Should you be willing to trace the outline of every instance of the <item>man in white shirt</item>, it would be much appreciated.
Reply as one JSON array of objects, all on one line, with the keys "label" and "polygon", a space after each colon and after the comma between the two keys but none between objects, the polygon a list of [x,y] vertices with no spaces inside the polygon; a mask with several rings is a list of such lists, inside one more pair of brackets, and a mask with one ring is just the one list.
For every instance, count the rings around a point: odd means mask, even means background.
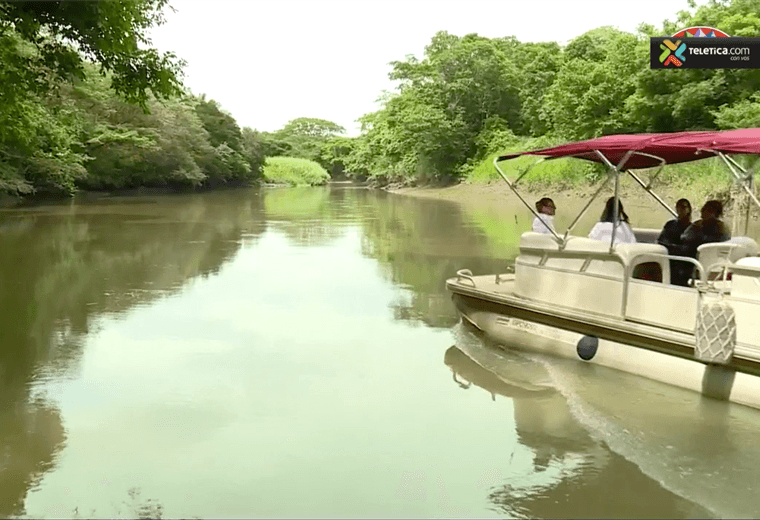
[{"label": "man in white shirt", "polygon": [[551,198],[546,197],[536,202],[536,209],[539,214],[534,220],[532,226],[532,231],[545,234],[552,234],[552,231],[555,231],[554,222],[554,216],[557,208]]}]

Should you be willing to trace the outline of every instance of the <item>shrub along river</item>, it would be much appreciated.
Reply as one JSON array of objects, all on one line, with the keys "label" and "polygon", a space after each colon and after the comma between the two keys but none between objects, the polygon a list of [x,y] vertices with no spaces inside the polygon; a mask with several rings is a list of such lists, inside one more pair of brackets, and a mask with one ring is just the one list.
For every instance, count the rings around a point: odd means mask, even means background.
[{"label": "shrub along river", "polygon": [[[503,350],[462,330],[443,282],[460,268],[478,273],[503,272],[516,255],[519,234],[530,227],[530,215],[509,198],[503,211],[348,187],[216,191],[205,194],[101,198],[0,210],[0,516],[68,517],[755,517],[760,507],[754,484],[760,480],[760,412],[592,365]],[[637,226],[660,227],[668,215],[625,206]],[[599,201],[578,230],[586,233],[602,208]],[[558,208],[559,228],[574,216],[574,208]]]}]

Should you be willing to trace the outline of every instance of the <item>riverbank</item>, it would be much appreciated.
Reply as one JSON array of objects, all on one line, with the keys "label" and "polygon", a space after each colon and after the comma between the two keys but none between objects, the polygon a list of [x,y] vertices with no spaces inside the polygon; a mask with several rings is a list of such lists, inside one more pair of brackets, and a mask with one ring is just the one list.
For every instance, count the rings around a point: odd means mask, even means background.
[{"label": "riverbank", "polygon": [[[497,206],[520,201],[504,181],[485,183],[465,183],[444,187],[408,187],[389,189],[392,193],[409,196],[447,200],[469,205]],[[658,186],[653,189],[664,201],[673,205],[679,198],[686,198],[690,200],[695,211],[694,218],[698,218],[698,210],[706,200],[717,199],[723,201],[726,214],[731,213],[730,182],[727,178],[724,184],[708,183]],[[559,207],[576,204],[581,200],[589,200],[600,184],[570,187],[558,185],[549,185],[542,187],[535,184],[519,188],[520,195],[530,204],[544,197],[551,197]],[[624,205],[643,209],[648,208],[662,208],[657,202],[630,178],[621,179],[620,196]],[[611,183],[600,196],[598,205],[614,193]]]},{"label": "riverbank", "polygon": [[[4,193],[0,193],[0,208],[12,208],[22,206],[29,206],[49,204],[57,204],[74,201],[83,202],[108,198],[193,194],[199,194],[214,191],[237,190],[235,189],[269,186],[260,182],[234,182],[196,187],[186,186],[168,186],[158,187],[144,186],[132,188],[123,188],[96,190],[79,189],[73,194],[61,192],[41,192],[20,196],[11,195]],[[278,185],[274,184],[270,186],[282,187],[287,187],[287,184]]]}]

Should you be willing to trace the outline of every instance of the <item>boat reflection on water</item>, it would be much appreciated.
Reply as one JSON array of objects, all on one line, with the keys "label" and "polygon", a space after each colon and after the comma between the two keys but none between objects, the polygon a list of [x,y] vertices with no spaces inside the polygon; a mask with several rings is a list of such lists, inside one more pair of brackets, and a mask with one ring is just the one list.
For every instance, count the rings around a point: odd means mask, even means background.
[{"label": "boat reflection on water", "polygon": [[[532,518],[694,517],[716,516],[712,511],[683,498],[643,472],[639,466],[612,450],[604,440],[578,418],[579,407],[566,397],[566,393],[546,365],[514,351],[506,351],[460,329],[456,344],[446,351],[443,362],[452,370],[454,382],[468,391],[474,386],[485,390],[495,402],[501,395],[511,400],[518,442],[533,451],[533,464],[526,469],[510,467],[508,481],[489,490],[488,497],[497,512],[513,517]],[[581,409],[580,414],[594,416],[586,409]],[[596,418],[600,428],[608,428]]]},{"label": "boat reflection on water", "polygon": [[[585,458],[589,450],[599,446],[573,418],[566,400],[560,392],[550,385],[549,377],[540,365],[515,353],[500,351],[493,347],[483,346],[479,349],[461,343],[446,350],[444,362],[452,369],[454,379],[460,387],[468,389],[472,384],[487,391],[495,402],[497,395],[511,398],[519,442],[534,451],[534,466],[537,471],[545,470],[552,461],[561,461],[569,454],[583,453]],[[594,457],[606,458],[606,450],[592,453]]]}]

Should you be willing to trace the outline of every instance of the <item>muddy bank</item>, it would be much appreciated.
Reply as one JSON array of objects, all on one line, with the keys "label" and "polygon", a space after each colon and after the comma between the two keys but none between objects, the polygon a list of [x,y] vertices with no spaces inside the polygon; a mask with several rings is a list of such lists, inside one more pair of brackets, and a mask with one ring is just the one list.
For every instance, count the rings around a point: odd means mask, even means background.
[{"label": "muddy bank", "polygon": [[[408,187],[387,190],[393,193],[404,195],[449,200],[469,205],[499,205],[519,203],[519,199],[504,182],[484,184],[470,184],[464,183],[446,187]],[[727,216],[731,208],[730,185],[728,181],[722,186],[713,186],[709,188],[661,186],[652,189],[665,201],[674,207],[677,200],[683,197],[688,198],[695,209],[694,216],[698,218],[698,208],[706,201],[714,198],[722,201]],[[599,185],[568,188],[551,185],[542,190],[534,186],[519,188],[520,195],[529,203],[533,203],[543,197],[550,197],[559,205],[575,205],[580,201],[588,201]],[[640,208],[655,208],[664,211],[659,203],[630,178],[621,179],[620,196],[625,205]],[[609,184],[593,204],[601,206],[606,198],[613,195],[613,185]]]},{"label": "muddy bank", "polygon": [[[460,204],[463,210],[481,224],[487,222],[496,223],[515,222],[513,232],[520,233],[530,229],[533,216],[506,184],[507,183],[462,184],[446,187],[418,187],[387,190],[399,195],[447,200]],[[551,186],[540,192],[534,185],[519,189],[521,196],[531,205],[543,197],[551,197],[557,206],[556,225],[558,230],[566,230],[600,185],[566,188]],[[673,218],[656,200],[631,179],[621,179],[620,196],[633,227],[655,229],[661,229],[665,222]],[[681,187],[664,185],[653,188],[656,194],[674,209],[677,199],[687,198],[693,206],[692,220],[700,219],[700,207],[708,200],[714,199],[721,200],[725,206],[723,220],[731,227],[733,223],[731,184],[727,178],[724,185],[685,186]],[[606,199],[614,194],[614,188],[611,184],[602,191],[573,229],[573,234],[585,236],[600,217]],[[747,235],[760,241],[760,210],[754,208],[747,229]],[[744,234],[744,218],[739,218],[736,229],[730,228],[734,234]]]}]

